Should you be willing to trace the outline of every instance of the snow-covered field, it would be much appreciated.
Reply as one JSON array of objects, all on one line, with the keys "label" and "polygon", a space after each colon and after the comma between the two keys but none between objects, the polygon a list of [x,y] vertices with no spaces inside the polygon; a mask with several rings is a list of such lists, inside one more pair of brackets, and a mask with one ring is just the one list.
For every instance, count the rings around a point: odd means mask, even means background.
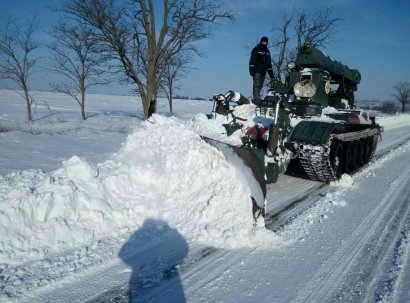
[{"label": "snow-covered field", "polygon": [[326,186],[319,183],[287,175],[282,176],[278,183],[270,186],[267,198],[267,211],[274,214],[296,200],[304,201],[300,205],[284,212],[274,225],[274,231],[265,229],[260,221],[254,227],[249,196],[253,193],[248,176],[226,160],[223,154],[200,139],[199,135],[222,132],[220,121],[208,121],[203,113],[209,113],[213,103],[206,101],[175,100],[174,117],[168,117],[167,100],[160,100],[159,113],[146,123],[142,119],[142,110],[137,98],[125,96],[90,95],[87,107],[88,120],[81,122],[78,106],[65,95],[36,91],[35,123],[27,124],[24,103],[14,91],[1,90],[0,98],[0,301],[51,302],[117,301],[196,302],[354,302],[362,301],[404,302],[410,299],[410,259],[408,238],[410,229],[409,179],[410,131],[410,116],[381,117],[378,121],[386,128],[373,163],[353,176],[344,175],[341,180]]}]

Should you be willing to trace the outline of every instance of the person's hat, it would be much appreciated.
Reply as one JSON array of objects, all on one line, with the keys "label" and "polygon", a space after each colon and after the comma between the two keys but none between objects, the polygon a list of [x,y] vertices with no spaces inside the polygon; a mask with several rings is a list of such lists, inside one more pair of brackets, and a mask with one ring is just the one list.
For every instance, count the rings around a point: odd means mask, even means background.
[{"label": "person's hat", "polygon": [[265,42],[268,43],[268,37],[265,36],[261,38],[261,42]]}]

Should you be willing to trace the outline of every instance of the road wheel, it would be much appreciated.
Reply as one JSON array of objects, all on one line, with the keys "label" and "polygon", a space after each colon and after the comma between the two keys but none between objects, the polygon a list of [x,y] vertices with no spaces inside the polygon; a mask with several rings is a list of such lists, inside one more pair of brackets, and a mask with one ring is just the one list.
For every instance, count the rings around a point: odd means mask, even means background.
[{"label": "road wheel", "polygon": [[349,173],[353,170],[353,160],[354,146],[353,142],[348,142],[346,145],[345,162],[345,170],[348,174]]},{"label": "road wheel", "polygon": [[361,161],[361,157],[360,153],[361,147],[360,140],[358,140],[353,143],[353,168],[354,170],[360,167]]},{"label": "road wheel", "polygon": [[371,158],[373,153],[374,146],[374,142],[375,138],[373,137],[369,137],[367,140],[367,148],[368,146],[367,153],[367,162],[370,161]]},{"label": "road wheel", "polygon": [[335,177],[338,178],[342,175],[344,169],[343,162],[344,155],[343,150],[343,146],[340,142],[335,145],[335,148],[331,150],[331,153],[330,158],[331,164]]},{"label": "road wheel", "polygon": [[361,164],[363,165],[367,163],[368,159],[368,138],[365,138],[361,140]]}]

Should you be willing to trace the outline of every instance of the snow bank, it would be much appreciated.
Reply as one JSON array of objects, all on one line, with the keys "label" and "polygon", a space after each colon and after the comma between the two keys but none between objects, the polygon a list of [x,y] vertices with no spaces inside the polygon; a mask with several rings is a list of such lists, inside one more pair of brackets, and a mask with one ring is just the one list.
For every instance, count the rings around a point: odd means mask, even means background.
[{"label": "snow bank", "polygon": [[397,128],[408,125],[410,124],[410,115],[408,114],[397,114],[399,115],[389,116],[376,117],[376,122],[385,127],[385,129],[392,129]]},{"label": "snow bank", "polygon": [[202,140],[191,128],[200,127],[198,123],[187,124],[175,118],[167,118],[155,115],[152,121],[145,122],[130,135],[121,149],[110,160],[95,166],[76,156],[65,161],[60,169],[49,173],[33,170],[12,174],[0,179],[0,262],[12,263],[36,259],[66,250],[92,244],[102,238],[115,237],[138,230],[146,219],[158,219],[167,222],[171,228],[178,230],[188,242],[196,242],[219,247],[233,247],[269,244],[273,240],[272,233],[262,227],[254,226],[250,196],[250,189],[245,179],[239,176],[237,169],[227,161],[222,153]]}]

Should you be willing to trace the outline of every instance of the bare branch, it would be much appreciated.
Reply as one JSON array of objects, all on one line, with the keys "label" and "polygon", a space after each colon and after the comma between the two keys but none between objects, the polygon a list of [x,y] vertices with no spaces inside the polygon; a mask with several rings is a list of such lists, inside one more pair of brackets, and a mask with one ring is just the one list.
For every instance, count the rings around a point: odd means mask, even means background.
[{"label": "bare branch", "polygon": [[272,56],[275,77],[280,80],[285,77],[286,67],[284,67],[284,64],[288,58],[287,57],[289,53],[288,45],[290,40],[289,33],[289,28],[294,17],[292,16],[288,16],[286,12],[283,14],[282,23],[278,26],[273,26],[272,31],[276,37],[272,41],[273,48],[274,50]]},{"label": "bare branch", "polygon": [[66,94],[73,98],[79,105],[80,106],[81,106],[81,102],[79,97],[77,93],[76,94],[77,88],[66,84],[52,83],[51,84],[53,90],[57,92]]},{"label": "bare branch", "polygon": [[328,8],[319,12],[309,15],[303,12],[298,15],[298,20],[296,26],[296,31],[298,39],[298,49],[305,45],[308,45],[318,47],[323,46],[325,42],[329,40],[334,34],[337,23],[341,21],[341,18],[335,17],[332,16],[332,11]]},{"label": "bare branch", "polygon": [[0,39],[0,79],[9,79],[16,83],[23,91],[27,109],[28,121],[31,122],[32,118],[31,110],[32,100],[29,94],[28,84],[27,81],[39,59],[34,58],[32,53],[39,48],[39,43],[34,38],[34,34],[40,27],[35,15],[29,24],[25,25],[21,25],[15,20],[9,18],[2,29]]},{"label": "bare branch", "polygon": [[181,53],[172,58],[169,64],[165,67],[165,71],[160,85],[161,90],[165,93],[169,103],[170,110],[171,116],[173,113],[173,103],[172,105],[173,97],[173,93],[180,88],[177,85],[180,80],[187,75],[190,70],[189,65],[193,59],[185,54]]},{"label": "bare branch", "polygon": [[[163,9],[160,17],[152,0],[130,0],[130,2],[109,0],[67,0],[63,6],[62,10],[81,23],[95,29],[98,38],[104,45],[110,59],[114,59],[119,62],[123,73],[135,86],[141,97],[144,109],[144,114],[147,119],[155,110],[157,94],[168,65],[177,54],[185,52],[199,55],[201,54],[194,43],[210,36],[211,30],[209,26],[220,20],[234,18],[230,12],[222,10],[221,6],[216,1],[206,0],[163,0]],[[159,30],[157,36],[157,26]]]},{"label": "bare branch", "polygon": [[402,110],[403,114],[406,110],[407,105],[410,103],[410,83],[408,82],[398,82],[397,84],[393,86],[393,88],[395,92],[392,94],[396,101],[400,103],[402,108]]},{"label": "bare branch", "polygon": [[[286,62],[293,61],[296,59],[296,49],[300,48],[306,45],[318,47],[323,47],[332,37],[335,33],[335,29],[337,25],[342,19],[332,16],[332,11],[328,8],[312,14],[306,14],[304,11],[294,15],[284,12],[282,18],[278,23],[274,23],[271,31],[274,35],[271,39],[272,51],[272,56],[275,78],[283,82],[287,75]],[[292,27],[296,32],[291,32]]]},{"label": "bare branch", "polygon": [[[95,31],[91,28],[86,26],[69,25],[61,20],[54,27],[51,35],[54,39],[53,43],[49,45],[49,49],[54,53],[54,62],[49,69],[53,72],[61,75],[69,79],[71,85],[52,84],[55,90],[69,95],[77,101],[81,108],[81,117],[85,120],[85,94],[88,87],[98,84],[104,84],[107,82],[101,77],[104,72],[101,66],[105,62],[105,58],[101,52],[102,47],[98,42]],[[80,94],[81,100],[78,98]]]}]

